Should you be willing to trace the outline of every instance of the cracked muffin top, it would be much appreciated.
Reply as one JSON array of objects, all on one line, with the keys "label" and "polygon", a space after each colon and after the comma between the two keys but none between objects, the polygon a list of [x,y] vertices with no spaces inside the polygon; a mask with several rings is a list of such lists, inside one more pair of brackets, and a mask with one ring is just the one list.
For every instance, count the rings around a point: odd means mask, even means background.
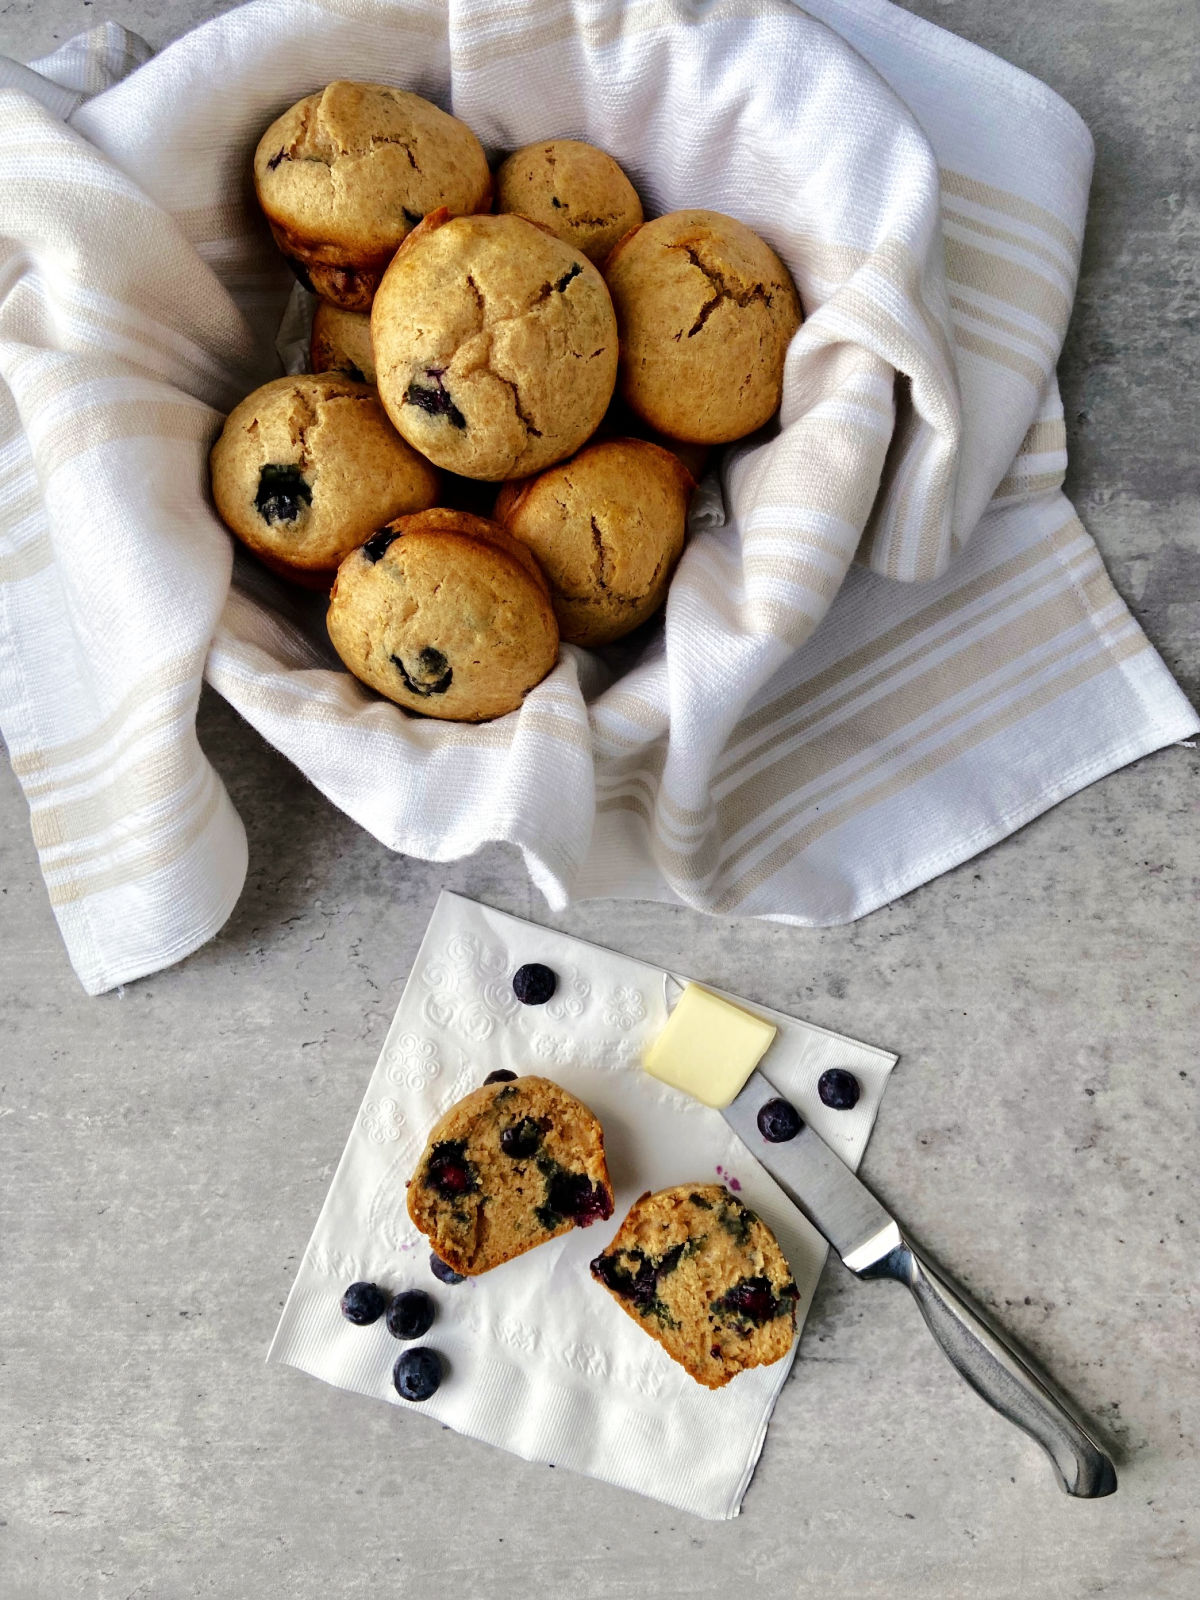
[{"label": "cracked muffin top", "polygon": [[370,335],[370,320],[368,314],[343,310],[325,301],[319,301],[314,314],[311,334],[310,353],[313,372],[337,371],[356,381],[375,384],[374,358]]},{"label": "cracked muffin top", "polygon": [[486,1271],[576,1227],[586,1227],[613,1214],[613,1193],[606,1164],[602,1127],[588,1106],[547,1078],[530,1075],[481,1086],[453,1105],[433,1127],[408,1188],[407,1207],[412,1221],[428,1238],[439,1258],[463,1276]]},{"label": "cracked muffin top", "polygon": [[604,280],[584,255],[525,219],[514,215],[457,217],[437,212],[408,237],[386,271],[372,309],[372,336],[380,397],[400,433],[434,462],[464,477],[496,481],[535,473],[575,452],[599,425],[614,389],[617,361],[616,319]]},{"label": "cracked muffin top", "polygon": [[430,506],[438,496],[438,474],[392,427],[373,388],[334,373],[282,377],[255,390],[230,413],[210,455],[212,489],[217,510],[230,529],[276,571],[315,588],[328,588],[340,562],[386,520]]},{"label": "cracked muffin top", "polygon": [[594,648],[620,638],[648,619],[664,600],[674,568],[683,549],[688,502],[695,483],[677,456],[651,442],[617,437],[588,445],[572,458],[527,481],[505,484],[496,502],[495,519],[531,550],[547,579],[563,640]]},{"label": "cracked muffin top", "polygon": [[618,163],[604,151],[585,142],[562,139],[528,146],[508,156],[496,173],[496,210],[518,214],[540,224],[600,266],[623,234],[643,221],[643,209],[635,189]]},{"label": "cracked muffin top", "polygon": [[664,215],[632,231],[612,252],[604,268],[619,323],[622,397],[650,426],[676,439],[715,445],[737,439],[766,423],[780,404],[786,348],[801,322],[800,302],[786,267],[764,241],[740,221],[709,210],[685,210]]},{"label": "cracked muffin top", "polygon": [[769,1227],[721,1184],[686,1184],[642,1195],[631,1208],[608,1248],[591,1262],[592,1275],[636,1322],[700,1383],[708,1388],[721,1388],[741,1371],[778,1361],[788,1354],[794,1337],[798,1293],[788,1262]]},{"label": "cracked muffin top", "polygon": [[559,636],[545,580],[529,552],[498,525],[462,511],[439,507],[397,519],[377,532],[342,563],[331,593],[326,629],[339,656],[356,677],[406,709],[444,720],[482,721],[517,709],[528,691],[544,678],[557,662]]},{"label": "cracked muffin top", "polygon": [[491,204],[491,179],[483,148],[467,125],[416,94],[384,85],[338,81],[298,102],[273,122],[260,139],[253,162],[255,189],[278,244],[307,285],[345,309],[367,310],[381,274],[401,241],[431,211],[445,207],[453,214],[469,213]]}]

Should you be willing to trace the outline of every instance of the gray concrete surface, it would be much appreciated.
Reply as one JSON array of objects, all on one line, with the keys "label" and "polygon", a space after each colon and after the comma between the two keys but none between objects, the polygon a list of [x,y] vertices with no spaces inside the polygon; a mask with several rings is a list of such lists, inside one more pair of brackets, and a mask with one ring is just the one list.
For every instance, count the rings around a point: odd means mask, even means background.
[{"label": "gray concrete surface", "polygon": [[[270,1334],[436,892],[442,883],[519,914],[545,916],[515,859],[498,851],[443,869],[393,857],[331,808],[218,701],[207,700],[199,731],[248,825],[253,863],[243,899],[219,939],[181,966],[97,1001],[84,998],[68,969],[39,877],[16,782],[3,780],[0,1128],[0,1594],[10,1600],[402,1594],[423,1600],[624,1600],[834,1596],[841,1600],[1175,1600],[1200,1594],[1197,1087],[1198,754],[1182,748],[1154,756],[1084,792],[984,856],[853,926],[815,934],[736,924],[653,906],[581,905],[559,924],[903,1051],[865,1169],[925,1240],[1079,1398],[1119,1454],[1123,1487],[1114,1501],[1078,1505],[1056,1492],[1040,1454],[955,1382],[901,1291],[827,1272],[741,1519],[711,1526],[562,1472],[535,1467],[262,1362]],[[921,2],[915,8],[1036,72],[1069,96],[1097,134],[1098,168],[1083,280],[1063,373],[1073,454],[1071,487],[1122,591],[1193,696],[1200,684],[1195,418],[1198,414],[1195,4],[1190,0]],[[0,0],[0,50],[27,58],[107,13],[160,44],[223,6],[202,0]]]}]

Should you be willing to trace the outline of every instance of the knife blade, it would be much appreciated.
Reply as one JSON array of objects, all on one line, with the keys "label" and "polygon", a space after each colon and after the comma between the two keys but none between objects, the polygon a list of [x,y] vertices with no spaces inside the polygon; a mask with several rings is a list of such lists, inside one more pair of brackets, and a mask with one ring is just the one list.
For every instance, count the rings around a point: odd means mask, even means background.
[{"label": "knife blade", "polygon": [[736,1098],[722,1111],[726,1121],[854,1272],[863,1273],[901,1243],[898,1225],[876,1198],[806,1122],[797,1137],[781,1145],[766,1141],[758,1128],[758,1113],[769,1102],[783,1097],[760,1071],[754,1071]]},{"label": "knife blade", "polygon": [[1007,1338],[916,1246],[870,1190],[806,1122],[788,1142],[768,1142],[758,1127],[758,1114],[769,1101],[784,1098],[761,1071],[753,1071],[737,1097],[721,1112],[731,1129],[859,1278],[892,1278],[910,1289],[934,1338],[964,1380],[994,1408],[1037,1441],[1052,1459],[1061,1486],[1074,1497],[1097,1498],[1114,1493],[1118,1484],[1113,1463],[1061,1397]]}]

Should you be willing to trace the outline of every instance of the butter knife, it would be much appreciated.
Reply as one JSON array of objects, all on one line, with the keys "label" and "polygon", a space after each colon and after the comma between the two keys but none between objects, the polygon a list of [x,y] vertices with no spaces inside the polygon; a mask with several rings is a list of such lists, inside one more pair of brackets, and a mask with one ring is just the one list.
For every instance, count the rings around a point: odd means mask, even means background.
[{"label": "butter knife", "polygon": [[1014,1346],[923,1254],[865,1185],[805,1122],[794,1139],[770,1143],[758,1129],[758,1112],[770,1101],[783,1098],[761,1071],[753,1071],[739,1095],[721,1112],[735,1133],[860,1279],[891,1278],[909,1287],[934,1338],[962,1378],[997,1411],[1033,1438],[1049,1455],[1063,1489],[1074,1497],[1097,1498],[1113,1494],[1118,1486],[1113,1462]]}]

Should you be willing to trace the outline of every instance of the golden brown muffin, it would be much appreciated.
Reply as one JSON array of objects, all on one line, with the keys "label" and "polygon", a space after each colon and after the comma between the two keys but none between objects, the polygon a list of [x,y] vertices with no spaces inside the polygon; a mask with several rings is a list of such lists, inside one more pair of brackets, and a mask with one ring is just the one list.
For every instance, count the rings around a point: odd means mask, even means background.
[{"label": "golden brown muffin", "polygon": [[508,157],[496,172],[496,211],[516,213],[544,226],[600,266],[621,236],[644,220],[642,206],[635,189],[617,162],[601,149],[580,141],[565,139],[524,147]]},{"label": "golden brown muffin", "polygon": [[260,139],[253,162],[255,189],[276,241],[304,285],[343,309],[365,311],[396,248],[426,213],[444,207],[455,215],[486,209],[491,204],[492,181],[482,147],[470,128],[420,96],[386,85],[337,81],[298,102],[273,122]]},{"label": "golden brown muffin", "polygon": [[438,474],[392,427],[373,388],[333,373],[282,377],[255,390],[231,412],[210,454],[212,488],[217,510],[231,530],[271,568],[309,587],[328,589],[343,558],[386,521],[401,513],[425,509],[438,498]]},{"label": "golden brown muffin", "polygon": [[505,484],[495,504],[495,519],[531,550],[547,579],[562,640],[592,647],[612,642],[638,627],[662,604],[684,543],[688,502],[695,482],[676,456],[654,444],[630,437],[592,442],[572,458],[531,479]]},{"label": "golden brown muffin", "polygon": [[765,423],[779,406],[786,349],[801,320],[800,302],[786,267],[758,235],[736,220],[711,211],[689,210],[664,215],[632,231],[615,247],[604,268],[620,326],[621,393],[633,410],[654,428],[674,438],[712,445],[738,439]]},{"label": "golden brown muffin", "polygon": [[574,1228],[611,1217],[614,1199],[605,1159],[602,1126],[585,1104],[548,1079],[526,1075],[511,1081],[483,1085],[452,1106],[433,1128],[408,1189],[407,1208],[412,1221],[430,1241],[438,1258],[466,1276],[484,1272]]},{"label": "golden brown muffin", "polygon": [[345,311],[323,300],[318,302],[313,321],[310,348],[312,370],[316,372],[337,371],[354,380],[375,384],[375,368],[370,336],[370,319],[367,313]]},{"label": "golden brown muffin", "polygon": [[770,1228],[722,1185],[682,1185],[641,1196],[627,1215],[608,1249],[591,1262],[592,1276],[697,1381],[710,1389],[722,1387],[743,1370],[776,1362],[786,1356],[794,1339],[797,1289],[787,1262]]},{"label": "golden brown muffin", "polygon": [[515,710],[528,692],[554,667],[558,652],[558,632],[545,580],[529,552],[497,525],[464,512],[437,508],[388,524],[343,562],[332,590],[327,621],[328,633],[341,659],[355,676],[406,709],[445,720],[481,721]]},{"label": "golden brown muffin", "polygon": [[616,324],[609,295],[599,272],[583,255],[523,218],[510,215],[449,218],[435,213],[407,239],[385,274],[372,310],[372,336],[380,397],[401,434],[433,461],[462,476],[496,481],[535,472],[571,454],[590,436],[604,415],[615,384],[617,356]]}]

